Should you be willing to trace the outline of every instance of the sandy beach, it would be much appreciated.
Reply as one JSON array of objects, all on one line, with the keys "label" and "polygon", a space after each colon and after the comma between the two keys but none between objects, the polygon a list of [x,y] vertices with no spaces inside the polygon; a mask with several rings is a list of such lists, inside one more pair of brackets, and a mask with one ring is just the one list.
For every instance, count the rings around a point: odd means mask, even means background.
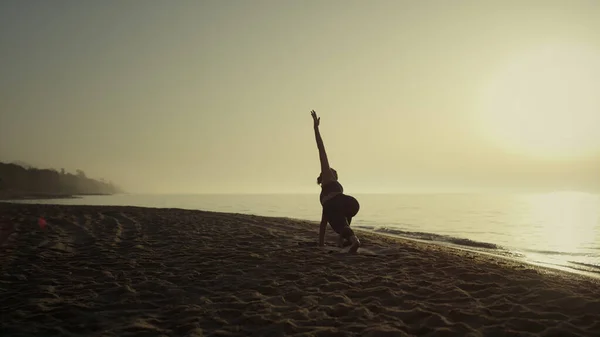
[{"label": "sandy beach", "polygon": [[[120,207],[31,205],[0,203],[0,267],[0,336],[600,336],[600,286],[597,280],[430,244],[360,233],[363,247],[358,255],[347,254],[335,247],[333,232],[328,228],[327,247],[317,247],[318,225],[298,220],[172,209]],[[40,215],[47,220],[47,227],[41,228],[37,221]]]}]

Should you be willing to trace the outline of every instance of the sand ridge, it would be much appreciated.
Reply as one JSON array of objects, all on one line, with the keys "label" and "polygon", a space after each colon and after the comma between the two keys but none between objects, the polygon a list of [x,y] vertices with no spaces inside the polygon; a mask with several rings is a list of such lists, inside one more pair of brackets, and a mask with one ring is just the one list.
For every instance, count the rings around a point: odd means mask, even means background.
[{"label": "sand ridge", "polygon": [[[600,285],[594,280],[438,246],[361,233],[364,249],[359,255],[349,255],[332,246],[317,247],[318,225],[296,220],[198,211],[130,207],[29,205],[0,203],[0,215],[14,224],[14,232],[0,247],[0,336],[58,335],[67,336],[445,336],[600,336]],[[49,222],[45,230],[40,229],[36,222],[41,215]],[[329,229],[327,239],[331,246],[336,241]]]}]

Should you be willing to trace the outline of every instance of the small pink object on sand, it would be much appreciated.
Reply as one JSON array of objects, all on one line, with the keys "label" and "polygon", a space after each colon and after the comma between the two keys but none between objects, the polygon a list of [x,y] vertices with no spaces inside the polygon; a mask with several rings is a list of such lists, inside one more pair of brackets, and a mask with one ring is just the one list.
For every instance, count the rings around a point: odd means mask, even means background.
[{"label": "small pink object on sand", "polygon": [[46,227],[47,223],[45,219],[41,217],[38,219],[38,223],[40,227],[40,228],[44,229]]}]

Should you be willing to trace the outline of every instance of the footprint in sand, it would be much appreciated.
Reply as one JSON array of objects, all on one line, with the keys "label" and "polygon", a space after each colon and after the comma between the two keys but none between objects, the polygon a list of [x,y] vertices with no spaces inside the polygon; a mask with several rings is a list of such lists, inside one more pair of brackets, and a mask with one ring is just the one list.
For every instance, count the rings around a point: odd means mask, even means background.
[{"label": "footprint in sand", "polygon": [[79,249],[87,250],[97,242],[97,238],[90,229],[90,221],[82,217],[73,217],[69,218],[59,219],[54,221],[55,226],[59,231],[65,242],[68,242]]},{"label": "footprint in sand", "polygon": [[145,241],[146,237],[143,233],[142,227],[140,223],[134,219],[127,216],[121,213],[117,214],[104,214],[104,224],[108,225],[107,228],[114,228],[114,235],[112,245],[114,247],[123,247],[123,245],[134,244],[132,245],[141,249],[144,245],[138,244]]},{"label": "footprint in sand", "polygon": [[145,241],[147,237],[143,230],[142,225],[135,219],[122,213],[118,214],[122,222],[127,223],[128,227],[132,228],[135,230],[133,232],[134,236],[133,240],[137,242],[141,241]]},{"label": "footprint in sand", "polygon": [[111,218],[116,222],[116,226],[117,225],[115,234],[114,243],[116,244],[121,242],[121,236],[123,231],[123,227],[121,223],[115,218]]}]

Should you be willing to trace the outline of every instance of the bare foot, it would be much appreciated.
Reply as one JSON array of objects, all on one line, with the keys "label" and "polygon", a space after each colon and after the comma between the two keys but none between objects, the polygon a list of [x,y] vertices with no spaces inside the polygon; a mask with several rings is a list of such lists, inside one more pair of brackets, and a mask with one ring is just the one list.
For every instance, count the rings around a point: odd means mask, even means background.
[{"label": "bare foot", "polygon": [[359,240],[357,238],[353,243],[348,252],[349,253],[353,254],[356,253],[360,246],[361,245]]}]

